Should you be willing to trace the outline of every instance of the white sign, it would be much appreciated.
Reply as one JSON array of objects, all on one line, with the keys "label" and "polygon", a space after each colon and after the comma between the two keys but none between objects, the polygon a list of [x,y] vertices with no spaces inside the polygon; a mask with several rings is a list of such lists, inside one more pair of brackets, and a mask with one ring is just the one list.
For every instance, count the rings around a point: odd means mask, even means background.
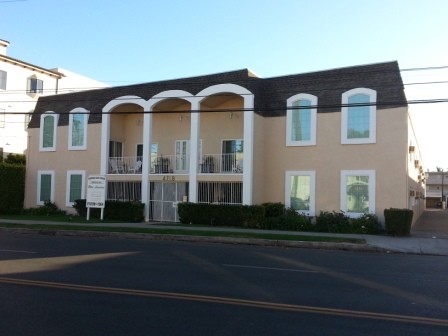
[{"label": "white sign", "polygon": [[89,176],[87,182],[87,191],[86,208],[104,208],[105,204],[106,190],[106,176]]}]

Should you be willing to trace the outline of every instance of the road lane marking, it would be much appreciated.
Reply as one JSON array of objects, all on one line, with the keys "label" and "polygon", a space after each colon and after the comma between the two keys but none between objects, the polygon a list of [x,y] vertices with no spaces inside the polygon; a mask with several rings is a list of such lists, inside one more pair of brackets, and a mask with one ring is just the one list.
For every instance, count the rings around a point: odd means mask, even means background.
[{"label": "road lane marking", "polygon": [[121,295],[178,300],[202,302],[249,307],[261,309],[267,309],[294,312],[324,315],[348,317],[389,321],[401,323],[409,323],[448,327],[448,319],[441,319],[418,316],[413,316],[350,310],[290,304],[251,300],[221,297],[181,293],[140,290],[121,288],[83,285],[64,283],[31,280],[0,277],[0,283],[6,284],[61,289],[87,292],[102,293]]},{"label": "road lane marking", "polygon": [[223,266],[228,267],[242,268],[257,269],[266,270],[281,271],[292,272],[311,273],[319,273],[318,271],[299,269],[284,268],[268,267],[258,266],[248,265],[228,264],[223,264]]}]

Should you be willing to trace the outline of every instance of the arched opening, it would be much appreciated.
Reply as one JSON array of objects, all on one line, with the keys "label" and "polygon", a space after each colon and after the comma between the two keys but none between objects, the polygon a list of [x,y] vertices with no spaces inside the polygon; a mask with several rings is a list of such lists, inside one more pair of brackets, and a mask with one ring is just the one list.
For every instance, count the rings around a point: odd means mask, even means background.
[{"label": "arched opening", "polygon": [[130,103],[124,103],[113,108],[109,113],[110,126],[108,148],[108,174],[136,174],[141,173],[143,150],[143,107],[139,105]]}]

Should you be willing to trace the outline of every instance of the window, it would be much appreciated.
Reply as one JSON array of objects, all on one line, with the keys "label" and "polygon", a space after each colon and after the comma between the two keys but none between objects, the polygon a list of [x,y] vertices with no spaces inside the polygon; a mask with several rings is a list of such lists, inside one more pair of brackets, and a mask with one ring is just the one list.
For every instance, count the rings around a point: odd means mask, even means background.
[{"label": "window", "polygon": [[359,217],[366,213],[375,213],[375,170],[345,170],[341,172],[341,210],[347,213],[348,216],[353,217]]},{"label": "window", "polygon": [[56,131],[57,127],[58,115],[53,112],[47,112],[41,115],[40,130],[40,151],[56,151]]},{"label": "window", "polygon": [[85,199],[85,171],[80,171],[72,170],[67,172],[67,176],[66,203],[67,206],[73,206],[75,200],[81,199]]},{"label": "window", "polygon": [[70,112],[69,123],[69,150],[82,150],[86,149],[87,127],[87,121],[88,117],[87,113],[88,111],[79,108],[74,110]]},{"label": "window", "polygon": [[37,201],[37,205],[44,205],[45,202],[48,201],[54,202],[54,171],[38,171],[38,185],[37,192],[38,190]]},{"label": "window", "polygon": [[116,141],[109,141],[109,157],[114,158],[120,158],[123,156],[122,147],[122,142]]},{"label": "window", "polygon": [[37,93],[42,94],[43,92],[43,81],[33,77],[28,79],[28,92],[31,93]]},{"label": "window", "polygon": [[32,114],[30,114],[33,112],[31,112],[27,114],[25,114],[24,119],[24,130],[27,131],[29,123],[30,123]]},{"label": "window", "polygon": [[5,111],[4,109],[0,109],[0,128],[5,128]]},{"label": "window", "polygon": [[292,209],[309,216],[315,216],[315,171],[287,171],[285,175],[285,206]]},{"label": "window", "polygon": [[222,172],[235,172],[242,173],[243,167],[244,144],[243,140],[222,140]]},{"label": "window", "polygon": [[0,70],[0,90],[6,90],[7,77],[7,73],[6,71]]},{"label": "window", "polygon": [[341,144],[355,144],[376,143],[376,91],[364,88],[358,88],[346,92],[342,95],[342,99],[341,138]]},{"label": "window", "polygon": [[301,93],[289,98],[287,101],[287,115],[286,146],[305,146],[316,145],[317,104],[317,97],[309,94],[305,94]]},{"label": "window", "polygon": [[136,147],[136,154],[137,160],[138,160],[142,162],[143,160],[143,144],[137,144]]},{"label": "window", "polygon": [[155,167],[158,161],[158,144],[156,143],[152,143],[151,146],[151,152],[150,156],[151,164],[151,172],[154,173],[155,171]]}]

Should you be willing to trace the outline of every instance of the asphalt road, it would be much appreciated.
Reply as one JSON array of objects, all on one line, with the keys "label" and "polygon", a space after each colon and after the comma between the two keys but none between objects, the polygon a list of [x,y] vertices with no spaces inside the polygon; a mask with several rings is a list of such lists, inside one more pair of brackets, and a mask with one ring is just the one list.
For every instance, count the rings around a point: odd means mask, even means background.
[{"label": "asphalt road", "polygon": [[444,257],[317,250],[154,241],[45,236],[34,234],[11,234],[0,231],[0,335],[42,335],[233,335],[448,335],[448,258]]}]

